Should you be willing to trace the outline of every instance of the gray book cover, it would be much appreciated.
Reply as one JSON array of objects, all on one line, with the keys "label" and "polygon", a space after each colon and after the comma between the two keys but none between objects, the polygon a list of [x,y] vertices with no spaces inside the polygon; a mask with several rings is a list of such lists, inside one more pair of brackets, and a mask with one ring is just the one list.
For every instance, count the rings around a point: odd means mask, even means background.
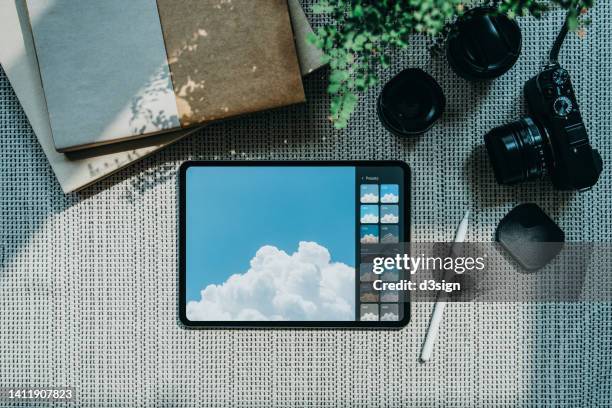
[{"label": "gray book cover", "polygon": [[[171,84],[163,39],[155,0],[106,0],[93,2],[89,0],[26,0],[54,140],[58,152],[112,142],[143,134],[178,128],[179,124],[175,99]],[[157,121],[149,120],[148,115],[156,115]]]}]

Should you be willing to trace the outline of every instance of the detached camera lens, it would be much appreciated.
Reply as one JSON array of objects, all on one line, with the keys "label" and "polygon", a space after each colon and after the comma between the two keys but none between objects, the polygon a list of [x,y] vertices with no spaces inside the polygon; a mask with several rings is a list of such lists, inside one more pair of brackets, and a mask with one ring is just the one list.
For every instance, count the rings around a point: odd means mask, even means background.
[{"label": "detached camera lens", "polygon": [[546,174],[546,165],[544,149],[545,139],[541,130],[529,116],[494,129],[484,136],[485,143],[497,182],[504,185],[511,185],[526,181],[541,178]]}]

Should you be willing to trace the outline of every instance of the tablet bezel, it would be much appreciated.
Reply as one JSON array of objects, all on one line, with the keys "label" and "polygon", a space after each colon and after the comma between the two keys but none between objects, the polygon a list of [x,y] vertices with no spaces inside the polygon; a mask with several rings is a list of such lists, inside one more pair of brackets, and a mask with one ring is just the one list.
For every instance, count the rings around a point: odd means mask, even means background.
[{"label": "tablet bezel", "polygon": [[187,170],[192,167],[334,167],[399,167],[403,170],[404,178],[404,198],[405,202],[403,215],[405,236],[411,241],[411,224],[410,220],[411,202],[411,174],[409,166],[403,161],[390,160],[382,161],[352,161],[187,161],[180,166],[179,173],[179,245],[178,249],[179,263],[179,286],[178,290],[179,320],[185,327],[206,329],[217,328],[248,328],[255,329],[276,328],[297,329],[295,328],[320,329],[381,329],[386,330],[403,328],[410,322],[410,301],[405,301],[400,303],[404,308],[403,319],[397,322],[343,321],[205,321],[192,321],[186,318],[186,256],[185,252],[186,232],[186,180]]}]

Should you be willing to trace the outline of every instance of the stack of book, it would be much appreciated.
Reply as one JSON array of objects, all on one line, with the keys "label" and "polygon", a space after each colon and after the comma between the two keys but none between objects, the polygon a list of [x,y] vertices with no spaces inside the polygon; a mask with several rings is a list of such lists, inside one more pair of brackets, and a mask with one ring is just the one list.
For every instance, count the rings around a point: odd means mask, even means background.
[{"label": "stack of book", "polygon": [[312,30],[298,0],[197,0],[3,0],[0,4],[0,35],[8,40],[0,50],[0,61],[48,158],[64,192],[76,191],[182,138],[209,123],[251,113],[305,102],[302,76],[322,66],[320,52],[305,40]]}]

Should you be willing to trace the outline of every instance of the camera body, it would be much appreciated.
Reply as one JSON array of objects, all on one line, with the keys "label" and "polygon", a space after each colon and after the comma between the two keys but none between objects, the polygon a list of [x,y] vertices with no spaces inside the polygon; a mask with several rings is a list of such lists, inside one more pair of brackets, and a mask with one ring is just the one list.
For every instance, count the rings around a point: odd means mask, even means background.
[{"label": "camera body", "polygon": [[547,67],[535,77],[526,82],[524,90],[529,113],[545,138],[543,153],[551,180],[555,187],[560,190],[584,190],[589,189],[598,181],[602,168],[602,160],[598,152],[591,146],[574,91],[569,73],[557,63]]},{"label": "camera body", "polygon": [[524,89],[529,116],[491,130],[484,138],[496,179],[500,184],[511,185],[530,180],[541,178],[548,174],[555,188],[561,190],[587,190],[596,184],[602,171],[603,163],[600,155],[590,144],[569,74],[557,63],[549,65],[541,72],[526,83]]}]

